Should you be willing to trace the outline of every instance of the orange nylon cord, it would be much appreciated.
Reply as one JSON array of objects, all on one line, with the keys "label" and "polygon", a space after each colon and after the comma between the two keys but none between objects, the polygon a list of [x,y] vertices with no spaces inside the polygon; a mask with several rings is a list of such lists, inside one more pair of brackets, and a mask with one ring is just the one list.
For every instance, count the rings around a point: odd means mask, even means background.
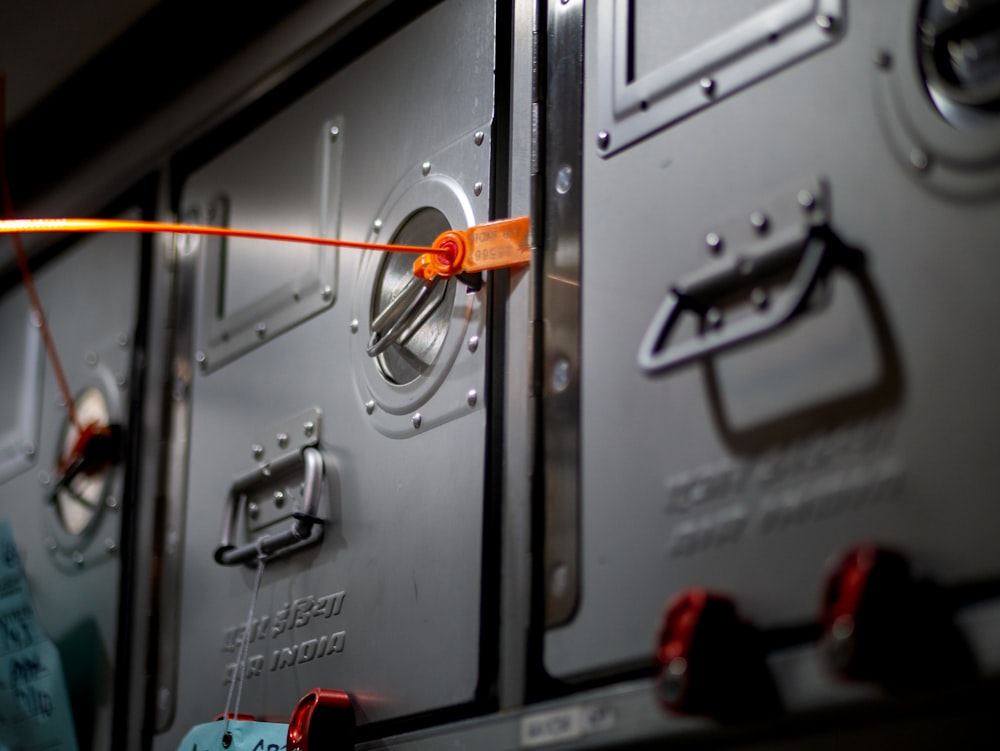
[{"label": "orange nylon cord", "polygon": [[0,234],[42,233],[74,232],[79,233],[116,232],[189,234],[236,237],[372,250],[409,253],[442,253],[441,249],[425,246],[372,243],[329,238],[212,226],[147,221],[80,218],[40,218],[36,219],[14,219],[0,220]]},{"label": "orange nylon cord", "polygon": [[[83,430],[78,418],[73,397],[66,378],[37,293],[24,247],[16,230],[12,230],[12,239],[22,280],[32,308],[37,318],[45,347],[51,364],[71,422],[78,432],[82,434]],[[0,72],[0,190],[2,194],[3,212],[5,216],[10,217],[14,215],[13,203],[8,181],[6,167],[6,77]]]}]

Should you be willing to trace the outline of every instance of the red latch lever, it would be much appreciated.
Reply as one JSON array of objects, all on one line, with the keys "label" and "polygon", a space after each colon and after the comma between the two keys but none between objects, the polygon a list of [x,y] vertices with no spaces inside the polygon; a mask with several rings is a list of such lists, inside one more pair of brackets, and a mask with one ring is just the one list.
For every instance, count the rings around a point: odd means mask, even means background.
[{"label": "red latch lever", "polygon": [[310,691],[301,698],[293,712],[289,723],[287,737],[287,751],[316,751],[321,748],[330,751],[354,748],[355,715],[349,695],[345,691],[317,688]]}]

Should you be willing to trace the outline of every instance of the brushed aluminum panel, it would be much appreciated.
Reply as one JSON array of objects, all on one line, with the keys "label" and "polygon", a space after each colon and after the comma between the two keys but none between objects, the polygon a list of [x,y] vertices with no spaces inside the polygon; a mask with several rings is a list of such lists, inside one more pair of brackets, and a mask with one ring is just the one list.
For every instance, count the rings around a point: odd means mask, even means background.
[{"label": "brushed aluminum panel", "polygon": [[7,353],[4,366],[0,373],[0,393],[5,395],[0,415],[0,483],[31,467],[36,453],[41,405],[41,390],[44,367],[42,337],[25,295],[17,292],[6,295],[3,303],[3,313],[0,317],[0,341],[4,342]]},{"label": "brushed aluminum panel", "polygon": [[[944,197],[932,164],[902,160],[882,117],[895,103],[887,100],[885,56],[892,60],[895,94],[944,124],[913,72],[895,68],[914,64],[903,25],[916,23],[918,2],[899,7],[877,4],[851,4],[839,43],[607,160],[585,148],[581,344],[581,537],[580,607],[575,619],[545,636],[545,665],[553,675],[568,678],[651,663],[658,619],[668,598],[687,586],[704,586],[733,596],[740,611],[763,628],[812,622],[818,615],[826,559],[861,540],[876,540],[908,553],[918,571],[947,585],[997,577],[1000,555],[993,539],[998,519],[994,493],[1000,474],[990,448],[998,413],[992,381],[1000,356],[989,322],[996,317],[997,258],[990,251],[1000,230],[1000,214],[990,192],[969,190],[980,200],[959,202]],[[868,258],[866,275],[835,274],[819,307],[768,340],[661,375],[645,376],[635,362],[640,340],[669,286],[713,262],[706,236],[735,220],[752,235],[751,213],[770,197],[818,176],[830,187],[831,228]],[[600,127],[600,59],[587,44],[584,123],[591,133]],[[969,131],[968,147],[990,155],[1000,139],[996,126]],[[961,139],[962,132],[932,133],[926,122],[925,145],[946,153]],[[600,7],[588,7],[588,42],[600,33]],[[663,18],[684,25],[684,13],[663,5]],[[746,243],[728,231],[727,253]],[[968,170],[968,188],[981,187],[979,172]],[[962,183],[962,173],[945,164],[951,183]]]},{"label": "brushed aluminum panel", "polygon": [[[425,423],[404,409],[399,429],[388,430],[379,409],[365,407],[373,399],[356,367],[356,341],[368,340],[358,312],[371,301],[371,254],[340,251],[337,292],[331,308],[215,370],[199,369],[193,379],[183,563],[178,614],[176,712],[169,730],[156,738],[154,748],[173,748],[189,727],[223,710],[238,639],[249,603],[253,572],[241,566],[223,567],[212,561],[224,501],[235,476],[253,460],[247,438],[315,404],[324,413],[321,439],[331,510],[322,543],[266,565],[249,652],[250,668],[239,711],[285,719],[300,696],[317,685],[350,691],[361,725],[463,703],[474,699],[478,680],[480,591],[485,445],[485,293],[457,289],[447,337],[457,343],[448,369],[416,408],[430,411]],[[298,137],[336,116],[341,124],[341,235],[347,239],[392,238],[395,198],[423,179],[448,182],[463,208],[456,222],[483,222],[489,217],[491,144],[488,136],[493,115],[494,9],[489,2],[444,2],[349,65],[259,130],[262,145],[281,153],[294,172],[310,175],[317,165],[314,143]],[[206,201],[215,191],[205,172],[189,183],[181,199],[186,205]],[[449,39],[447,52],[427,53],[430,40]],[[252,189],[267,195],[268,175],[260,175]],[[300,210],[291,231],[309,231]],[[408,385],[392,390],[393,398],[405,401]],[[291,198],[275,189],[276,207]],[[312,196],[303,196],[303,205],[316,206]]]},{"label": "brushed aluminum panel", "polygon": [[[0,515],[11,523],[32,591],[40,621],[60,650],[75,717],[78,742],[83,748],[111,748],[119,585],[121,573],[118,551],[124,465],[114,467],[93,524],[79,537],[54,529],[57,522],[48,501],[55,478],[66,415],[51,368],[46,368],[40,387],[40,419],[35,468],[0,483]],[[76,395],[89,386],[100,388],[108,398],[115,418],[123,418],[128,399],[132,336],[137,314],[140,241],[136,235],[103,235],[83,239],[37,270],[35,281],[70,386]],[[8,295],[18,309],[15,321],[27,315],[27,301],[18,290]],[[9,361],[15,369],[24,366],[20,353]],[[136,211],[124,218],[139,218]]]}]

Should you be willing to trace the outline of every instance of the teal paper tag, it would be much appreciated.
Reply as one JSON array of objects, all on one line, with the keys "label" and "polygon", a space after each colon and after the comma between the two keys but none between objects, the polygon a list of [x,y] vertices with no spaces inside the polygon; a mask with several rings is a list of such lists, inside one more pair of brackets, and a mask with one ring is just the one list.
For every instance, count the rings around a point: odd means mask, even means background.
[{"label": "teal paper tag", "polygon": [[231,720],[228,728],[233,738],[227,748],[224,744],[225,721],[221,720],[215,722],[198,725],[191,729],[179,745],[178,751],[285,751],[289,724]]},{"label": "teal paper tag", "polygon": [[9,523],[0,521],[0,751],[76,751],[77,747],[66,683],[58,651],[42,629],[38,621]]}]

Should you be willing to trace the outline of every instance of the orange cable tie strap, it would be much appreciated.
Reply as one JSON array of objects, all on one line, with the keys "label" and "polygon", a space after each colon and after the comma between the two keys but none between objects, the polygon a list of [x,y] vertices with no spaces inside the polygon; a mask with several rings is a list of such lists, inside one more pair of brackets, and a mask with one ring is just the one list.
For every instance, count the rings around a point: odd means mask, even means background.
[{"label": "orange cable tie strap", "polygon": [[474,226],[466,230],[450,230],[443,233],[434,241],[434,251],[422,255],[414,261],[413,270],[415,275],[428,281],[438,277],[446,278],[461,273],[477,273],[485,270],[511,267],[529,263],[531,252],[529,238],[530,222],[529,217],[520,217]]}]

